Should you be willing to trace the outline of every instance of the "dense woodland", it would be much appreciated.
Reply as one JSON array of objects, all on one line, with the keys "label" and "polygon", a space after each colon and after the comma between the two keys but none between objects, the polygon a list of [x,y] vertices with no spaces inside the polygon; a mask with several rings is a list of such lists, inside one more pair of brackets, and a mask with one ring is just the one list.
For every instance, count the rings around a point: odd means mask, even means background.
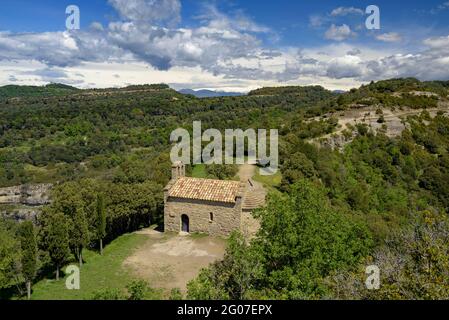
[{"label": "dense woodland", "polygon": [[[449,94],[449,82],[420,82],[415,79],[395,79],[369,84],[342,94],[333,93],[321,87],[264,88],[251,92],[248,96],[199,99],[192,96],[179,94],[165,85],[149,85],[107,90],[80,90],[66,86],[26,87],[7,86],[0,89],[0,187],[47,182],[55,184],[52,204],[47,206],[34,224],[0,220],[0,289],[3,296],[24,295],[33,282],[50,274],[56,277],[60,268],[70,261],[83,262],[83,248],[99,250],[120,235],[153,224],[161,224],[163,204],[162,189],[170,178],[169,139],[172,130],[180,127],[191,128],[193,121],[202,121],[203,129],[252,128],[279,129],[282,182],[271,191],[267,207],[254,213],[262,221],[258,236],[249,241],[237,233],[231,237],[225,259],[202,271],[198,278],[189,283],[188,299],[434,299],[449,298],[449,184],[449,118],[440,113],[432,119],[427,111],[407,119],[407,128],[400,137],[391,138],[362,125],[355,127],[356,138],[341,151],[324,148],[308,143],[308,139],[332,133],[338,123],[328,113],[363,106],[381,108],[433,108]],[[377,292],[365,289],[365,267],[376,263],[383,271],[383,286]],[[206,171],[211,178],[232,178],[236,169],[213,166]],[[310,118],[327,115],[319,121]]]}]

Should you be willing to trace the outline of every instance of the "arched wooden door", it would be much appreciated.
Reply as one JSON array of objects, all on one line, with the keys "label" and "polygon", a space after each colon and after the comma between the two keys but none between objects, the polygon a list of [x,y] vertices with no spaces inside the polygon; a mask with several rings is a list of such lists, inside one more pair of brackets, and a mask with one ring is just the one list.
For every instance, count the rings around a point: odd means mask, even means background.
[{"label": "arched wooden door", "polygon": [[184,232],[189,233],[190,231],[189,222],[189,218],[188,216],[184,214],[181,218],[182,228],[181,227],[182,232]]}]

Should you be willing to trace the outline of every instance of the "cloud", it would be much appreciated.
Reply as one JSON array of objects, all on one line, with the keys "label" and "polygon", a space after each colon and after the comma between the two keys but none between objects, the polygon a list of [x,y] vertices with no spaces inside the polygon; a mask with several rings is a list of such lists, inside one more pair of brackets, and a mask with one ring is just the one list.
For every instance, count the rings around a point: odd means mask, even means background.
[{"label": "cloud", "polygon": [[309,17],[309,25],[314,28],[318,28],[322,26],[326,23],[328,19],[320,15],[313,15]]},{"label": "cloud", "polygon": [[439,37],[429,38],[424,40],[424,44],[428,46],[433,49],[440,50],[447,50],[449,47],[449,36],[444,37],[443,35],[443,37]]},{"label": "cloud", "polygon": [[177,25],[181,20],[181,2],[178,0],[109,0],[109,3],[115,8],[122,18],[128,21],[134,21],[150,23],[154,25],[160,23],[167,23],[171,25]]},{"label": "cloud", "polygon": [[341,41],[345,40],[356,35],[351,29],[348,25],[344,24],[340,26],[338,26],[334,24],[332,24],[325,34],[325,38],[330,40]]},{"label": "cloud", "polygon": [[323,26],[332,22],[334,23],[340,17],[351,15],[364,15],[363,10],[353,7],[339,7],[324,15],[320,14],[314,14],[309,17],[309,26],[313,28],[319,28]]},{"label": "cloud", "polygon": [[205,3],[202,7],[203,13],[196,18],[206,24],[213,22],[215,27],[229,27],[236,30],[241,31],[259,33],[272,33],[273,31],[269,28],[255,22],[244,14],[242,11],[237,11],[233,17],[226,15],[219,11],[215,5]]},{"label": "cloud", "polygon": [[377,40],[385,42],[398,42],[402,40],[402,38],[400,35],[400,34],[393,32],[389,33],[386,33],[378,35],[376,37]]},{"label": "cloud", "polygon": [[438,7],[438,8],[443,9],[441,10],[448,9],[449,7],[449,1],[447,1],[445,2]]},{"label": "cloud", "polygon": [[193,29],[170,29],[151,27],[134,23],[116,23],[110,24],[108,35],[109,41],[121,49],[131,53],[137,58],[144,61],[161,70],[167,70],[175,66],[194,66],[199,65],[206,70],[214,69],[220,62],[231,59],[243,57],[250,57],[256,55],[259,50],[260,41],[253,35],[234,29],[228,21],[220,20],[211,20],[207,25]]},{"label": "cloud", "polygon": [[102,37],[103,33],[95,33],[87,31],[71,32],[64,31],[64,32],[24,33],[18,33],[0,32],[0,60],[33,60],[41,62],[50,66],[64,67],[77,65],[85,61],[103,61],[113,57],[118,57],[123,55],[123,51],[118,47],[111,45],[107,38]]},{"label": "cloud", "polygon": [[347,55],[352,56],[357,56],[361,54],[362,53],[360,49],[356,48],[352,49],[347,52]]},{"label": "cloud", "polygon": [[258,57],[262,59],[269,59],[279,53],[272,50],[262,50],[261,42],[256,35],[262,33],[274,35],[270,29],[255,22],[240,12],[231,17],[220,12],[215,6],[207,4],[203,6],[203,14],[197,17],[201,24],[194,28],[172,28],[160,27],[138,21],[120,22],[110,23],[107,32],[108,41],[123,50],[131,53],[137,58],[147,62],[159,70],[167,70],[173,67],[186,67],[201,66],[202,69],[216,73],[220,73],[220,65],[229,64],[232,59]]},{"label": "cloud", "polygon": [[[424,80],[437,79],[449,79],[449,36],[428,38],[423,41],[421,51],[405,52],[400,49],[372,48],[358,44],[354,47],[343,41],[358,35],[346,24],[332,24],[325,33],[326,39],[337,41],[324,46],[299,50],[293,47],[273,48],[263,43],[262,38],[274,34],[271,29],[254,21],[241,12],[228,15],[221,12],[213,5],[204,5],[201,15],[196,17],[198,23],[193,27],[178,26],[181,7],[177,1],[160,0],[146,1],[135,1],[109,0],[120,15],[120,19],[105,25],[93,23],[88,29],[68,32],[20,33],[0,32],[0,80],[7,83],[29,79],[35,82],[59,82],[89,86],[115,86],[119,84],[148,82],[187,83],[194,81],[219,88],[253,88],[262,85],[272,85],[280,82],[286,84],[327,84],[334,88],[340,85],[346,88],[368,81],[393,77],[413,76]],[[385,33],[375,37],[381,41],[394,42],[400,40],[400,35],[393,33]],[[315,25],[330,22],[331,14],[316,19]],[[336,8],[334,14],[342,15],[357,11]],[[160,10],[161,14],[157,15],[147,8]],[[24,72],[25,63],[33,64]]]},{"label": "cloud", "polygon": [[442,11],[449,9],[449,1],[447,1],[439,5],[435,8],[434,8],[429,12],[432,14],[437,14],[441,12]]},{"label": "cloud", "polygon": [[[360,31],[361,30],[360,23],[349,24],[348,20],[355,23],[354,17],[347,17],[348,16],[360,16],[364,15],[364,11],[358,8],[352,7],[339,7],[334,9],[329,13],[322,15],[317,15],[317,14],[309,16],[309,26],[316,29],[318,29],[328,26],[323,36],[327,39],[337,41],[343,41],[351,37],[355,37],[357,35],[352,29]],[[342,17],[346,17],[345,19],[346,20],[344,24],[341,24]],[[357,20],[361,17],[356,17]]]},{"label": "cloud", "polygon": [[93,22],[90,26],[89,28],[93,31],[100,32],[104,31],[104,28],[102,24],[98,22]]},{"label": "cloud", "polygon": [[331,12],[330,15],[334,17],[339,16],[344,16],[353,14],[360,15],[364,15],[364,11],[358,8],[352,7],[338,7]]},{"label": "cloud", "polygon": [[67,73],[62,70],[51,68],[45,68],[47,69],[36,70],[35,72],[29,73],[35,75],[36,75],[50,79],[56,79],[67,78]]},{"label": "cloud", "polygon": [[449,37],[445,37],[429,38],[424,40],[423,43],[427,48],[425,50],[413,53],[404,53],[385,56],[378,59],[367,60],[363,63],[367,68],[365,74],[360,78],[364,81],[396,77],[415,77],[422,80],[449,80]]},{"label": "cloud", "polygon": [[82,84],[84,81],[81,79],[74,79],[77,78],[83,78],[84,76],[80,74],[70,74],[63,69],[55,68],[45,68],[31,71],[21,72],[21,75],[31,76],[35,76],[39,77],[41,81],[45,82],[56,83],[62,83],[72,85]]},{"label": "cloud", "polygon": [[359,77],[363,75],[363,66],[362,59],[356,56],[352,55],[346,55],[346,56],[335,58],[330,61],[328,66],[326,75],[332,78],[338,79],[347,78],[355,78]]},{"label": "cloud", "polygon": [[[278,54],[272,50],[262,50],[261,42],[254,34],[271,33],[270,29],[256,23],[241,13],[233,17],[222,14],[212,6],[207,7],[207,16],[203,17],[200,26],[193,28],[177,28],[157,26],[142,19],[146,17],[151,20],[154,13],[150,10],[144,10],[143,6],[157,9],[161,8],[163,14],[154,19],[167,19],[178,14],[177,6],[171,1],[162,0],[144,1],[132,1],[110,0],[113,4],[129,21],[112,21],[105,29],[100,23],[94,23],[86,31],[64,32],[30,33],[26,34],[0,33],[0,59],[9,60],[35,60],[51,66],[62,67],[75,66],[87,61],[92,62],[111,61],[135,59],[146,62],[157,69],[164,70],[179,66],[184,67],[200,66],[205,70],[220,73],[218,65],[232,59],[254,57],[259,55],[261,59],[267,59]],[[142,12],[138,16],[137,11]]]}]

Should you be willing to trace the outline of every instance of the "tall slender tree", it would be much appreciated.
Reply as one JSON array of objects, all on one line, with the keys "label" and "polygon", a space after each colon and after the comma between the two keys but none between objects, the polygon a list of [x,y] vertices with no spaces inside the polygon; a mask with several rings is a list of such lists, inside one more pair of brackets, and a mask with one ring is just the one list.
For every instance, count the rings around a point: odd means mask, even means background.
[{"label": "tall slender tree", "polygon": [[[96,196],[92,189],[89,193],[88,191],[83,189],[84,187],[91,188],[90,184],[82,185],[78,183],[70,182],[60,186],[53,191],[53,202],[51,206],[53,211],[63,213],[66,217],[68,222],[69,238],[69,243],[71,251],[79,262],[80,268],[83,263],[83,249],[90,243],[90,234],[95,232],[92,227],[89,231],[89,224],[94,228],[95,220],[95,202]],[[85,199],[87,198],[91,199],[88,201]]]},{"label": "tall slender tree", "polygon": [[22,252],[21,264],[22,268],[22,274],[24,278],[26,283],[27,295],[28,301],[31,297],[31,290],[32,282],[35,277],[37,269],[37,244],[35,232],[33,223],[30,221],[24,221],[20,226],[18,232],[19,234]]},{"label": "tall slender tree", "polygon": [[43,224],[42,230],[43,236],[43,244],[48,252],[52,262],[56,269],[56,280],[59,280],[59,271],[69,254],[69,231],[67,218],[63,213],[48,211],[42,214],[43,218],[42,224]]},{"label": "tall slender tree", "polygon": [[106,211],[104,201],[104,196],[100,193],[97,197],[97,205],[96,209],[97,215],[97,236],[99,240],[100,250],[100,254],[103,255],[103,240],[106,235]]},{"label": "tall slender tree", "polygon": [[18,279],[17,275],[20,274],[20,268],[21,256],[20,243],[15,236],[15,232],[11,230],[7,227],[5,222],[0,217],[0,289],[10,288],[18,283]]},{"label": "tall slender tree", "polygon": [[74,212],[72,216],[70,232],[70,239],[72,246],[74,252],[76,257],[79,261],[79,266],[82,267],[83,263],[83,258],[82,254],[83,250],[89,243],[89,237],[90,239],[89,232],[88,223],[85,211],[81,205],[74,205]]}]

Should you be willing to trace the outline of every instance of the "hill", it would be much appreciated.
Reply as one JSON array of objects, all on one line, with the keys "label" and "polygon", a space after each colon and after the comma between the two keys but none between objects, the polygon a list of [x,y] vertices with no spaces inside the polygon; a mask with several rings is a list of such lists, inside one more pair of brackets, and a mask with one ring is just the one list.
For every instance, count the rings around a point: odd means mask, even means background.
[{"label": "hill", "polygon": [[288,86],[286,87],[267,87],[254,90],[248,93],[249,96],[259,96],[282,95],[300,95],[315,91],[316,92],[322,92],[326,91],[323,87],[319,86],[308,86],[304,87],[298,86]]},{"label": "hill", "polygon": [[178,91],[183,94],[192,95],[198,98],[206,98],[219,97],[236,96],[240,96],[244,95],[244,94],[236,92],[214,91],[208,90],[198,90],[186,89],[182,89]]},{"label": "hill", "polygon": [[[449,151],[448,82],[421,82],[415,79],[393,79],[371,83],[344,93],[336,94],[319,86],[268,88],[257,89],[246,96],[201,99],[176,92],[165,85],[149,85],[121,88],[81,90],[64,87],[12,87],[7,96],[22,96],[0,100],[0,187],[42,183],[53,183],[52,202],[39,218],[38,232],[45,232],[57,219],[67,219],[69,227],[83,221],[83,229],[69,229],[70,234],[85,230],[80,246],[94,248],[97,244],[97,210],[102,202],[107,216],[105,243],[148,224],[160,224],[163,218],[163,189],[170,177],[170,133],[177,128],[192,130],[192,121],[202,121],[202,129],[215,128],[221,131],[232,128],[279,129],[280,182],[272,186],[267,207],[254,214],[261,219],[261,231],[250,245],[237,237],[230,240],[230,248],[223,261],[210,267],[189,285],[189,298],[304,299],[352,297],[362,299],[389,299],[393,291],[395,296],[422,299],[449,297],[448,268],[449,241],[446,228],[449,203]],[[372,293],[357,285],[373,261],[385,270],[385,289]],[[15,257],[15,225],[0,219],[1,234],[11,246],[2,248],[7,256]],[[217,165],[213,170],[202,169],[204,175],[211,178],[226,177],[226,168]],[[344,143],[338,147],[323,143],[322,139],[344,137]],[[54,267],[48,259],[42,261],[41,277]],[[10,204],[0,204],[0,212],[24,209]],[[245,291],[235,285],[240,277],[247,279]],[[41,257],[48,256],[48,245],[40,243]],[[398,261],[409,261],[393,271],[388,266],[398,265]],[[402,126],[392,134],[390,125],[398,123]],[[189,165],[188,175],[199,169]],[[12,291],[16,284],[2,284]],[[239,274],[229,271],[239,267]],[[343,286],[338,279],[347,279]]]},{"label": "hill", "polygon": [[[44,94],[55,87],[17,87],[16,94],[22,94],[21,99],[0,101],[0,160],[3,165],[0,171],[0,186],[59,181],[87,176],[115,176],[126,163],[135,161],[136,153],[140,152],[139,157],[148,157],[161,154],[169,148],[168,139],[173,128],[182,127],[190,128],[194,120],[202,120],[204,127],[211,127],[220,129],[233,128],[260,127],[280,118],[292,111],[311,106],[333,95],[322,88],[305,89],[301,97],[296,96],[248,97],[222,97],[206,99],[199,99],[193,96],[181,94],[164,85],[145,85],[122,88],[78,90],[70,90],[64,87],[67,94],[50,95]],[[165,174],[159,178],[162,183],[169,176]],[[164,167],[170,166],[165,162]]]},{"label": "hill", "polygon": [[0,99],[20,97],[27,97],[50,96],[61,96],[76,93],[80,90],[77,88],[61,84],[47,84],[49,85],[38,87],[40,86],[25,86],[9,85],[0,87]]}]

